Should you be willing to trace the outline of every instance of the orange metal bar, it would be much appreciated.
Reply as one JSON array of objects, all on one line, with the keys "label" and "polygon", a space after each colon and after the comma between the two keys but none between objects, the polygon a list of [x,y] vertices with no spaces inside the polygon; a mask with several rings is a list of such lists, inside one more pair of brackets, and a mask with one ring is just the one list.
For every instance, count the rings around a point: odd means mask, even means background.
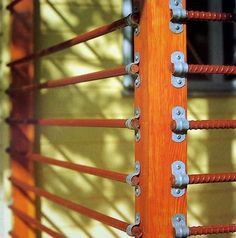
[{"label": "orange metal bar", "polygon": [[[71,77],[61,79],[50,81],[43,83],[35,84],[24,86],[20,88],[13,88],[8,90],[8,93],[11,94],[17,92],[28,92],[34,90],[41,89],[45,89],[61,87],[80,83],[93,81],[98,80],[125,75],[128,74],[126,66],[121,66],[116,68],[108,69],[104,70],[93,73]],[[138,73],[138,65],[134,64],[130,66],[130,74],[133,74]]]},{"label": "orange metal bar", "polygon": [[[108,216],[77,204],[52,194],[42,189],[32,186],[26,184],[19,180],[12,177],[10,179],[15,186],[27,192],[31,192],[40,197],[43,197],[51,201],[70,209],[77,212],[90,218],[101,222],[109,226],[113,227],[122,231],[126,232],[129,225],[128,223],[119,220]],[[132,235],[140,237],[141,231],[139,227],[135,226],[132,230]]]},{"label": "orange metal bar", "polygon": [[[11,14],[10,42],[11,56],[13,60],[28,54],[34,50],[34,35],[33,31],[34,27],[35,1],[27,0],[29,1],[22,1],[17,7],[18,14],[21,15],[22,20],[20,21],[16,14]],[[21,128],[11,127],[10,130],[11,145],[18,150],[22,150],[30,152],[33,150],[34,136],[34,125],[27,124],[22,126]],[[17,158],[11,157],[10,162],[12,175],[16,178],[21,178],[23,182],[33,185],[35,184],[35,180],[34,176],[35,172],[34,167],[34,162]],[[24,95],[16,96],[11,98],[11,117],[19,116],[22,118],[34,117],[34,101],[33,96],[29,94]],[[12,196],[15,208],[20,209],[24,208],[25,214],[33,218],[36,218],[36,197],[32,194],[30,198],[13,187],[12,192]],[[11,68],[11,84],[16,85],[20,87],[26,84],[32,84],[34,80],[34,65],[30,62],[29,64],[18,67]],[[35,238],[37,232],[31,228],[14,214],[13,215],[13,223],[12,234],[24,234],[24,237],[31,238]],[[20,78],[20,74],[25,75],[24,79]],[[30,29],[27,26],[22,22],[27,22]]]},{"label": "orange metal bar", "polygon": [[32,60],[36,59],[64,50],[73,46],[90,40],[101,36],[112,32],[125,27],[129,25],[130,21],[138,23],[139,18],[137,14],[131,14],[131,15],[116,21],[110,24],[105,25],[89,32],[84,33],[64,42],[55,45],[32,54],[30,54],[22,58],[20,58],[9,63],[8,66],[11,67],[19,64],[26,63]]},{"label": "orange metal bar", "polygon": [[219,225],[205,226],[193,227],[189,227],[190,234],[188,235],[191,236],[197,236],[202,235],[215,234],[232,233],[236,232],[236,224],[231,224],[227,225]]},{"label": "orange metal bar", "polygon": [[[88,166],[81,165],[65,161],[62,161],[51,158],[37,154],[28,154],[24,152],[19,152],[12,150],[14,149],[9,148],[8,150],[7,148],[7,152],[13,156],[20,156],[25,158],[26,159],[42,163],[49,165],[52,165],[72,170],[80,173],[84,173],[101,177],[125,183],[127,183],[126,179],[127,179],[128,174],[120,173],[117,172],[100,169]],[[136,175],[132,180],[132,185],[134,186],[139,184],[139,179]]]},{"label": "orange metal bar", "polygon": [[[173,230],[171,222],[172,216],[177,213],[181,213],[186,214],[186,195],[176,198],[171,195],[171,165],[177,158],[186,163],[187,157],[187,142],[176,143],[172,139],[172,132],[170,126],[172,119],[171,113],[173,108],[177,106],[187,107],[187,86],[179,89],[173,87],[171,83],[171,77],[172,73],[170,68],[171,60],[171,54],[176,51],[180,51],[186,54],[186,28],[182,34],[174,34],[169,28],[171,17],[169,5],[169,1],[157,0],[133,0],[134,8],[140,8],[140,31],[139,35],[134,37],[135,51],[140,53],[140,57],[139,72],[141,80],[141,86],[135,89],[135,107],[139,107],[141,112],[140,120],[140,140],[135,143],[135,159],[140,161],[141,169],[140,179],[141,195],[136,198],[136,211],[141,213],[141,228],[143,231],[143,238],[158,237],[162,238],[173,237]],[[184,5],[186,1],[182,1]]]},{"label": "orange metal bar", "polygon": [[10,208],[16,216],[17,216],[34,229],[40,231],[44,232],[51,236],[55,238],[61,238],[65,237],[63,236],[57,232],[54,231],[47,227],[43,225],[37,220],[33,218],[30,217],[20,210],[14,207],[15,206],[10,206]]},{"label": "orange metal bar", "polygon": [[127,123],[128,119],[21,119],[9,118],[5,121],[12,125],[17,124],[30,125],[30,124],[34,125],[49,126],[59,126],[80,127],[97,127],[118,128],[126,128],[133,129],[135,130],[139,128],[139,123],[138,119],[132,119],[131,123],[131,127],[128,127]]}]

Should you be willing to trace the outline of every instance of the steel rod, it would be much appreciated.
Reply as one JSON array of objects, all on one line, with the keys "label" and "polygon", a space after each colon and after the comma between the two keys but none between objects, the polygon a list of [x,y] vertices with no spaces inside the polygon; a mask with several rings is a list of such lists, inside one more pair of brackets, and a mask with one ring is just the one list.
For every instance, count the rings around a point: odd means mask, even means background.
[{"label": "steel rod", "polygon": [[35,229],[39,231],[44,232],[51,236],[55,238],[63,238],[64,236],[60,234],[59,233],[54,231],[40,223],[39,221],[30,217],[23,212],[13,206],[8,207],[13,211],[14,214],[22,220],[30,225]]},{"label": "steel rod", "polygon": [[[197,121],[191,120],[188,122],[190,127],[182,129],[184,130],[182,131],[185,132],[188,130],[195,130],[212,129],[236,129],[236,120],[225,120],[221,119],[223,120],[195,120]],[[174,119],[171,124],[171,127],[172,131],[177,131],[177,123]]]},{"label": "steel rod", "polygon": [[[60,167],[65,168],[79,172],[93,175],[109,179],[121,182],[126,183],[126,179],[128,175],[129,174],[119,173],[115,172],[101,169],[95,168],[88,166],[81,165],[72,163],[71,162],[61,161],[44,156],[37,154],[31,154],[26,156],[28,159],[39,162]],[[139,181],[138,177],[134,177],[132,181],[132,185],[138,185]]]},{"label": "steel rod", "polygon": [[188,73],[191,74],[218,74],[235,75],[236,73],[236,66],[220,65],[201,65],[189,64],[188,67]]},{"label": "steel rod", "polygon": [[[118,67],[104,70],[92,73],[77,76],[60,79],[56,80],[48,81],[44,83],[34,84],[24,86],[20,88],[13,88],[8,90],[9,95],[10,94],[16,92],[26,92],[35,90],[40,89],[45,89],[61,87],[80,83],[93,81],[98,80],[125,75],[128,73],[127,70],[126,66],[120,66]],[[138,73],[139,69],[138,65],[134,64],[130,66],[130,74],[134,74]]]},{"label": "steel rod", "polygon": [[189,175],[189,184],[198,184],[211,183],[215,183],[232,182],[236,182],[236,173],[221,173],[217,174],[199,174]]},{"label": "steel rod", "polygon": [[[189,179],[189,181],[187,185],[190,184],[200,184],[217,183],[234,182],[236,182],[236,173],[218,173],[214,174],[197,174],[187,175]],[[172,186],[175,187],[177,182],[174,175],[173,177],[172,175]]]},{"label": "steel rod", "polygon": [[196,21],[216,21],[231,22],[235,21],[235,15],[231,13],[219,12],[214,12],[196,11],[186,11],[186,17],[185,19],[189,21],[195,20]]},{"label": "steel rod", "polygon": [[212,234],[232,233],[236,232],[236,224],[231,224],[227,225],[221,225],[207,226],[189,227],[189,232],[190,232],[189,236],[205,235]]},{"label": "steel rod", "polygon": [[[5,120],[7,121],[6,122],[12,125],[15,124],[25,124],[25,125],[29,124],[45,126],[59,126],[78,127],[95,127],[116,128],[131,128],[127,126],[127,120],[129,119],[21,119],[9,118]],[[136,130],[137,129],[139,128],[139,123],[138,119],[132,119],[132,129]]]},{"label": "steel rod", "polygon": [[[43,197],[51,201],[70,209],[90,218],[101,222],[109,226],[113,227],[122,231],[126,232],[128,227],[130,224],[108,216],[90,209],[60,197],[52,194],[42,189],[28,185],[15,178],[11,177],[10,179],[14,186],[18,187],[23,190],[26,191],[31,192],[38,196],[39,197]],[[140,238],[141,233],[142,233],[139,227],[135,226],[132,230],[132,234],[135,236],[139,236]]]},{"label": "steel rod", "polygon": [[105,25],[88,32],[81,34],[71,39],[55,45],[32,54],[30,54],[22,58],[13,61],[9,63],[8,64],[9,67],[28,62],[32,60],[40,58],[63,50],[69,48],[73,46],[90,40],[101,36],[115,31],[121,28],[123,28],[129,25],[130,23],[130,19],[134,22],[138,23],[139,18],[138,14],[131,14],[131,15],[116,21],[110,24]]},{"label": "steel rod", "polygon": [[201,120],[197,121],[189,121],[189,128],[190,130],[207,129],[235,129],[236,127],[236,120]]},{"label": "steel rod", "polygon": [[11,11],[14,7],[16,5],[22,1],[24,0],[13,0],[12,2],[11,0],[11,4],[10,2],[6,7],[7,10]]}]

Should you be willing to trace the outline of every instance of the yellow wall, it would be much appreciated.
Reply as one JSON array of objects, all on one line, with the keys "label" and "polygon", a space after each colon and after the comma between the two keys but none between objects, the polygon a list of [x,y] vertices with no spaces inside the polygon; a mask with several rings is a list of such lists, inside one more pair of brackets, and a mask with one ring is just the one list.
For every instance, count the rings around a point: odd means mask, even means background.
[{"label": "yellow wall", "polygon": [[[125,129],[105,129],[49,128],[43,127],[40,132],[41,154],[59,159],[110,170],[128,173],[134,169],[133,154],[133,132]],[[50,118],[126,118],[133,115],[133,99],[122,96],[122,82],[120,77],[97,82],[93,82],[59,89],[45,90],[41,92],[39,99],[38,116]],[[133,222],[133,190],[128,185],[87,175],[80,174],[63,169],[42,165],[40,174],[42,188],[90,208],[125,221]],[[42,21],[41,26],[42,35],[41,40],[41,48],[69,38],[75,35],[121,18],[121,1],[113,0],[96,1],[92,0],[68,1],[42,1],[41,8]],[[122,64],[122,35],[119,31],[88,42],[42,60],[41,73],[41,81],[52,80],[67,76],[72,76],[116,66]],[[69,237],[128,237],[127,235],[93,220],[89,219],[42,199],[42,213],[59,228],[62,233]],[[47,223],[46,219],[42,220]]]},{"label": "yellow wall", "polygon": [[[58,159],[96,167],[127,173],[131,172],[134,168],[133,143],[133,132],[123,129],[90,129],[42,127],[38,129],[38,149],[41,154]],[[71,86],[59,89],[43,90],[38,96],[37,117],[50,118],[126,118],[133,115],[133,98],[122,96],[122,87],[121,78],[113,78],[97,82]],[[133,203],[134,199],[132,189],[127,185],[96,177],[77,173],[56,167],[41,165],[38,169],[38,180],[40,186],[55,194],[106,214],[128,222],[133,222],[134,210]],[[121,18],[121,0],[105,0],[101,1],[93,0],[41,0],[41,35],[38,39],[38,48],[46,47],[98,26]],[[122,36],[120,32],[116,32],[54,55],[44,58],[41,63],[41,70],[40,81],[44,81],[56,79],[67,76],[73,76],[122,64]],[[189,133],[188,154],[188,165],[189,173],[226,172],[236,171],[236,139],[234,131],[195,131]],[[236,195],[235,184],[222,184],[220,185],[197,185],[190,187],[188,195],[188,210],[189,225],[236,223]],[[123,233],[82,216],[42,199],[42,219],[43,223],[54,228],[69,238],[118,238],[129,237]],[[227,118],[236,118],[235,97],[227,97],[221,98],[214,97],[210,98],[189,98],[188,114],[190,119]],[[9,174],[8,161],[4,151],[8,143],[7,130],[3,120],[7,115],[9,105],[2,90],[0,96],[1,103],[0,126],[1,133],[0,152],[5,165],[1,166],[5,181]],[[8,85],[8,78],[3,76],[4,80],[0,80],[1,89],[6,89]],[[230,238],[236,237],[236,235],[227,234],[213,237]],[[5,46],[4,62],[7,62],[7,50]],[[153,238],[158,238],[157,234],[153,234]],[[4,67],[4,76],[7,71]],[[9,190],[5,189],[7,195]]]}]

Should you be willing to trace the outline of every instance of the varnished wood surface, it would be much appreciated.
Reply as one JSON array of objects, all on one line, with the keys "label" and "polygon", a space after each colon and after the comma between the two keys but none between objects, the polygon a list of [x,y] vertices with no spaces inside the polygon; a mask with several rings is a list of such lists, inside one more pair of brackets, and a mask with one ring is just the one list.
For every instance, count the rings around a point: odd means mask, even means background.
[{"label": "varnished wood surface", "polygon": [[173,237],[173,232],[171,222],[172,216],[177,213],[182,213],[186,214],[186,196],[179,198],[174,198],[171,194],[171,164],[176,160],[180,160],[186,162],[187,153],[186,142],[178,143],[173,142],[171,138],[171,128],[170,130],[172,108],[178,105],[186,108],[187,98],[187,92],[186,87],[179,89],[174,88],[171,84],[170,58],[173,51],[186,51],[186,36],[185,31],[181,34],[174,34],[169,29],[170,14],[169,5],[169,1],[153,0],[141,0],[141,17],[140,26],[141,32],[135,39],[135,51],[140,53],[141,57],[140,66],[141,86],[136,90],[135,97],[135,106],[141,108],[141,140],[135,144],[135,158],[141,162],[141,183],[142,193],[140,197],[136,199],[136,211],[141,213],[141,225],[145,238],[153,237],[158,238],[169,238]]},{"label": "varnished wood surface", "polygon": [[[33,9],[34,11],[33,1],[23,1],[14,8],[17,14],[13,13],[11,15],[11,54],[12,60],[26,55],[32,52],[33,48]],[[33,147],[34,137],[34,129],[32,125],[22,125],[16,126],[17,125],[11,127],[11,142],[10,146],[13,148],[25,151],[31,151]],[[12,175],[29,184],[34,184],[34,169],[33,162],[21,157],[21,158],[12,155],[11,162]],[[27,94],[23,95],[17,95],[11,98],[12,107],[11,116],[19,116],[23,118],[33,116],[33,98],[32,94]],[[13,202],[15,207],[29,216],[33,218],[35,217],[35,197],[29,194],[25,194],[17,188],[13,186],[12,190]],[[20,87],[27,84],[33,83],[34,73],[33,64],[11,67],[11,84]],[[18,217],[13,214],[13,233],[21,237],[33,238],[36,237],[35,231],[31,228]]]}]

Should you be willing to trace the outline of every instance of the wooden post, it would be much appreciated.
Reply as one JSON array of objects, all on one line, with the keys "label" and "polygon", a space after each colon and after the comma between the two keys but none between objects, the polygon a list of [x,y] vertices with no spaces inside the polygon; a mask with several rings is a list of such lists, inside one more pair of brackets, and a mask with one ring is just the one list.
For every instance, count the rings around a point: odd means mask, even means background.
[{"label": "wooden post", "polygon": [[[34,8],[34,1],[21,1],[11,11],[11,53],[12,61],[33,52],[33,40],[34,42],[33,34],[34,30],[33,26],[34,22],[33,16]],[[11,128],[11,142],[10,147],[18,151],[27,152],[31,152],[33,148],[34,138],[34,127],[31,125],[13,125]],[[29,184],[34,185],[34,170],[33,161],[28,160],[22,156],[11,156],[11,162],[12,176],[21,180]],[[11,97],[12,106],[11,117],[22,118],[26,118],[33,117],[33,93],[23,94],[15,95]],[[35,197],[31,194],[27,194],[21,191],[13,185],[12,192],[14,207],[25,213],[29,216],[33,218],[36,216],[36,210],[35,206],[36,202]],[[11,82],[11,87],[21,87],[21,86],[33,83],[34,75],[34,70],[33,63],[30,63],[18,65],[11,67],[11,73],[12,77]],[[36,237],[35,231],[20,219],[13,214],[13,234],[30,238]]]},{"label": "wooden post", "polygon": [[181,51],[186,54],[186,28],[182,34],[176,34],[170,31],[169,27],[170,17],[169,0],[134,0],[134,7],[140,4],[141,11],[140,28],[139,36],[135,36],[135,52],[139,52],[141,57],[140,62],[140,68],[141,86],[135,89],[135,106],[141,109],[140,125],[141,127],[141,137],[140,141],[136,142],[135,151],[135,157],[141,164],[141,177],[140,175],[141,194],[136,200],[136,211],[141,213],[141,226],[144,238],[156,237],[161,238],[169,238],[173,237],[173,231],[171,219],[174,214],[179,213],[186,214],[186,195],[176,198],[171,195],[171,166],[174,161],[180,160],[186,163],[187,151],[186,140],[181,143],[172,142],[172,133],[170,128],[172,117],[172,108],[176,106],[183,106],[186,110],[187,96],[187,86],[180,89],[174,88],[171,83],[171,54],[175,51]]}]

